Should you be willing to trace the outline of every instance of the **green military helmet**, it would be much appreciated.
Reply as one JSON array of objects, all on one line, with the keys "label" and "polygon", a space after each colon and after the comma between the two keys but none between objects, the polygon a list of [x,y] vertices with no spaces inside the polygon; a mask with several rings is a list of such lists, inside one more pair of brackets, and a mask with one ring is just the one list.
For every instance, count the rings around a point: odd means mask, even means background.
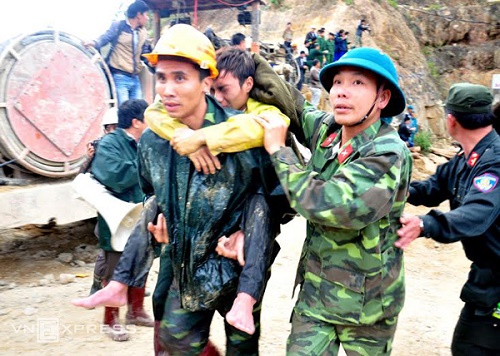
[{"label": "green military helmet", "polygon": [[321,71],[319,77],[324,88],[329,92],[333,83],[333,78],[340,68],[348,66],[361,68],[370,71],[387,80],[386,88],[391,90],[391,97],[389,102],[385,108],[381,111],[381,117],[389,117],[398,115],[405,110],[406,106],[405,96],[400,87],[398,81],[398,76],[394,65],[390,58],[380,50],[374,48],[364,47],[353,49],[342,56],[339,60],[324,67]]}]

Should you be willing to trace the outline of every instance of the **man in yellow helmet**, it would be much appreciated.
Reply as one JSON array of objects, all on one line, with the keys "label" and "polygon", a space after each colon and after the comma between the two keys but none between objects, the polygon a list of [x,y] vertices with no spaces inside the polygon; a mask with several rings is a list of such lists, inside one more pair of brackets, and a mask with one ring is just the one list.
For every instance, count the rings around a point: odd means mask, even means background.
[{"label": "man in yellow helmet", "polygon": [[[273,228],[277,226],[267,204],[271,204],[270,193],[278,184],[267,154],[261,148],[220,155],[221,168],[214,175],[206,175],[195,170],[189,159],[176,153],[170,143],[149,129],[144,133],[139,146],[139,161],[141,185],[146,193],[155,194],[161,212],[155,225],[150,224],[150,231],[158,235],[164,235],[169,244],[170,254],[160,256],[160,276],[173,270],[173,279],[169,286],[160,331],[160,339],[170,355],[199,355],[207,343],[212,319],[216,310],[222,315],[226,314],[241,291],[239,282],[244,273],[237,262],[219,256],[215,250],[219,236],[227,236],[242,228],[246,234],[265,234],[271,238],[275,235]],[[151,54],[147,55],[149,62],[156,67],[156,90],[167,113],[192,129],[196,129],[224,122],[236,112],[223,109],[214,98],[207,96],[213,80],[218,75],[213,46],[204,35],[188,25],[176,25],[166,31]],[[258,308],[253,317],[257,329],[253,335],[240,331],[226,322],[227,350],[229,354],[253,355],[258,354],[258,346],[260,314]],[[263,212],[250,220],[242,220],[246,209],[252,211],[259,209]],[[263,250],[261,258],[270,259],[272,254]]]}]

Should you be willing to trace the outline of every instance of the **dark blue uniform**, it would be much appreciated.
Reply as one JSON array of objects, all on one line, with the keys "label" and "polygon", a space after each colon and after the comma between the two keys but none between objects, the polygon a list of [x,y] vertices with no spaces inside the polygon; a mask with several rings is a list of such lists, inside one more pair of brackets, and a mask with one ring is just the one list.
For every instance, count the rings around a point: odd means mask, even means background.
[{"label": "dark blue uniform", "polygon": [[431,178],[423,182],[411,182],[409,202],[414,205],[437,206],[445,200],[450,200],[450,212],[444,213],[433,209],[426,215],[421,217],[424,223],[423,235],[443,243],[462,242],[467,258],[473,261],[468,279],[461,292],[461,299],[466,303],[455,331],[452,349],[454,355],[472,354],[467,345],[475,344],[498,355],[500,351],[500,320],[492,316],[493,309],[500,300],[500,136],[493,130],[479,142],[467,158],[461,152],[447,163],[439,167]]}]

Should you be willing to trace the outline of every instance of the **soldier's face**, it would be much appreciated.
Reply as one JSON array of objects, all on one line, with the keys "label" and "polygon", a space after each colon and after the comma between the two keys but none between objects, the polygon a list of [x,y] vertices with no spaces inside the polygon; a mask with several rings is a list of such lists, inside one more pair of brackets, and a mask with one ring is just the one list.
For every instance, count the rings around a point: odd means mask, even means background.
[{"label": "soldier's face", "polygon": [[371,124],[374,121],[380,118],[380,112],[388,103],[390,96],[390,90],[380,90],[377,93],[377,78],[372,72],[358,68],[352,67],[344,67],[333,77],[333,84],[330,93],[330,102],[332,107],[336,122],[345,126],[352,126],[359,122],[368,112],[375,101],[375,105],[368,118],[364,127]]},{"label": "soldier's face", "polygon": [[208,78],[200,79],[200,73],[194,64],[186,62],[169,59],[159,60],[156,69],[156,91],[161,97],[163,103],[167,111],[171,117],[176,118],[185,123],[190,122],[191,119],[198,120],[204,117],[206,107],[205,102],[205,93],[209,92],[212,81],[212,79]]},{"label": "soldier's face", "polygon": [[244,111],[245,110],[247,101],[249,97],[249,93],[253,86],[253,79],[250,77],[246,79],[241,86],[238,78],[231,73],[224,71],[222,71],[214,82],[212,89],[213,96],[217,99],[222,106]]}]

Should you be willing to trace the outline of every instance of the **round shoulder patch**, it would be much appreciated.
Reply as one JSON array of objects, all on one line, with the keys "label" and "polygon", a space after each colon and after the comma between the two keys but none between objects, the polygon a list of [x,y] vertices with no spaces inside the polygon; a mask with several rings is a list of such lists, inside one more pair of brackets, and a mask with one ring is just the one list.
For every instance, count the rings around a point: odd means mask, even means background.
[{"label": "round shoulder patch", "polygon": [[479,176],[478,176],[473,179],[473,185],[480,191],[484,193],[490,192],[494,189],[497,184],[499,180],[499,177],[491,174],[490,173],[486,173]]}]

